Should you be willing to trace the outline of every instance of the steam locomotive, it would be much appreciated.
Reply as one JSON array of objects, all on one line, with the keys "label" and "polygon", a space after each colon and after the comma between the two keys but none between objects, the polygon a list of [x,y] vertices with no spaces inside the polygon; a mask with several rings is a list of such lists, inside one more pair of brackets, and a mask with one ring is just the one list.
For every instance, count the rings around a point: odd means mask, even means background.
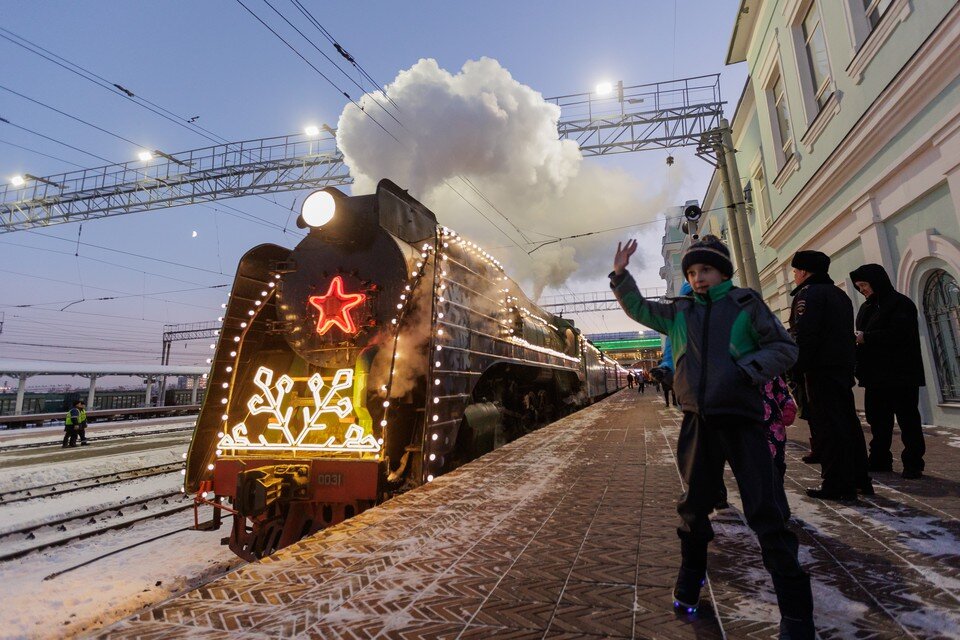
[{"label": "steam locomotive", "polygon": [[265,243],[242,257],[224,313],[203,404],[186,459],[184,490],[195,494],[196,504],[214,506],[213,526],[219,526],[222,511],[233,515],[229,547],[242,558],[257,559],[397,494],[427,482],[511,440],[623,387],[626,372],[587,341],[570,321],[545,312],[528,300],[491,254],[438,223],[433,213],[389,180],[382,180],[373,195],[348,196],[331,187],[307,197],[297,224],[310,232],[293,250]]}]

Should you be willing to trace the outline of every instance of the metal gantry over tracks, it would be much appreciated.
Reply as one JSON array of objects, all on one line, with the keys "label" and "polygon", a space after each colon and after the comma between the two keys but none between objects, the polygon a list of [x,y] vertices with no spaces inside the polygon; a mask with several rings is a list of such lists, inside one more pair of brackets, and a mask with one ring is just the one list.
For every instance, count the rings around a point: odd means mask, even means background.
[{"label": "metal gantry over tracks", "polygon": [[600,97],[595,92],[566,95],[547,100],[561,108],[561,118],[558,124],[559,137],[577,142],[584,157],[698,145],[704,133],[719,128],[722,115],[722,103],[718,74],[624,87],[621,82],[612,90],[610,97]]},{"label": "metal gantry over tracks", "polygon": [[[0,185],[0,233],[237,197],[351,184],[352,179],[328,127],[323,137],[301,134],[214,145],[184,152],[170,154],[155,152],[150,160],[129,162],[41,177],[28,176],[19,186],[11,184]],[[700,144],[702,135],[721,126],[722,108],[718,74],[625,87],[620,83],[607,98],[590,92],[547,99],[561,108],[558,137],[576,141],[585,157]]]},{"label": "metal gantry over tracks", "polygon": [[331,136],[324,138],[299,134],[216,145],[174,154],[155,154],[150,160],[129,162],[47,176],[41,179],[28,178],[21,186],[6,184],[0,190],[0,233],[64,223],[243,196],[348,184],[352,181]]}]

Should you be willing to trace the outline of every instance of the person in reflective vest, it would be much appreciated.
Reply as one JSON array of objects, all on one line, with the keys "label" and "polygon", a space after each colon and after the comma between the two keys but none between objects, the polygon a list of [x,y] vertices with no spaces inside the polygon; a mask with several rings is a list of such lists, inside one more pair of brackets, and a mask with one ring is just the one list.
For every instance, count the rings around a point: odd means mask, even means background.
[{"label": "person in reflective vest", "polygon": [[87,424],[84,400],[76,400],[73,407],[67,414],[65,420],[65,432],[62,445],[64,448],[68,446],[73,447],[77,446],[77,439],[79,435],[81,445],[87,445],[88,441],[85,435],[85,431]]}]

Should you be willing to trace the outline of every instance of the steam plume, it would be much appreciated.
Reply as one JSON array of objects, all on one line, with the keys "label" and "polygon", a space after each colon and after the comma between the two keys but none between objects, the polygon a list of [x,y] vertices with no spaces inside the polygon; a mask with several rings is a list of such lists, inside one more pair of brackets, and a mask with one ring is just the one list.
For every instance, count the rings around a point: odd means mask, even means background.
[{"label": "steam plume", "polygon": [[[584,162],[576,142],[558,139],[557,126],[560,110],[531,88],[516,81],[495,59],[468,60],[456,75],[440,68],[435,60],[423,58],[385,87],[397,109],[394,113],[404,126],[397,125],[383,110],[394,108],[382,97],[364,96],[360,102],[366,114],[351,104],[344,109],[338,124],[338,145],[355,180],[354,193],[370,193],[381,178],[390,178],[435,211],[440,222],[471,238],[502,259],[512,277],[533,285],[530,291],[537,298],[545,287],[560,288],[571,279],[586,280],[604,276],[609,269],[617,234],[606,234],[537,246],[560,237],[653,220],[672,200],[660,189],[652,189],[625,172]],[[401,141],[396,143],[368,115],[373,117]],[[495,211],[474,189],[499,209]]]}]

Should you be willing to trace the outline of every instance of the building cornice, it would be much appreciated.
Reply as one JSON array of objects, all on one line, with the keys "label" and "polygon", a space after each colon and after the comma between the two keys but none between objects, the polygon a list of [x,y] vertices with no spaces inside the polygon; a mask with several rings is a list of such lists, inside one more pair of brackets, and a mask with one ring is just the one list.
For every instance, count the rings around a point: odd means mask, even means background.
[{"label": "building cornice", "polygon": [[938,95],[957,77],[960,69],[960,5],[955,5],[924,43],[898,73],[848,133],[830,156],[818,169],[770,227],[764,237],[764,243],[776,250],[783,248],[814,215],[906,126],[929,104],[930,97]]},{"label": "building cornice", "polygon": [[749,46],[757,21],[759,10],[762,3],[758,0],[740,0],[736,18],[726,60],[727,65],[746,61]]}]

